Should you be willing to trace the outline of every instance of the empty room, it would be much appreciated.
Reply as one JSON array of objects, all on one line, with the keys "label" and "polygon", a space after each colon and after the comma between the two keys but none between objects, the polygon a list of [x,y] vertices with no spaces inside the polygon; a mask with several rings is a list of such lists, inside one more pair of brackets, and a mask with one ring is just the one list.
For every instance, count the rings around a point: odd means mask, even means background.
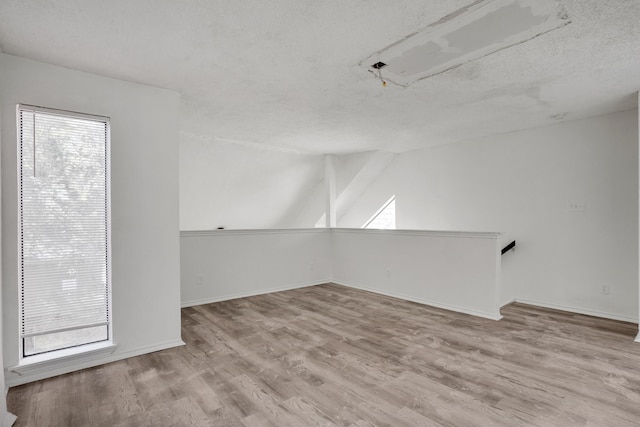
[{"label": "empty room", "polygon": [[640,2],[629,0],[295,0],[113,0],[1,0],[0,5],[0,156],[1,222],[0,383],[6,393],[0,401],[0,426],[584,426],[640,426],[639,160]]}]

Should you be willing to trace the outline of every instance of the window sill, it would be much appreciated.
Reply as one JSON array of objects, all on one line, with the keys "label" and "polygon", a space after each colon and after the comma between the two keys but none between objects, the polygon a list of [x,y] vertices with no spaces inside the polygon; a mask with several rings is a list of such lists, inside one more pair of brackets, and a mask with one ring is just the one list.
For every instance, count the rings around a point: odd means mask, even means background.
[{"label": "window sill", "polygon": [[27,357],[22,359],[18,365],[8,368],[8,371],[17,373],[19,375],[28,374],[51,369],[61,367],[79,362],[91,361],[107,354],[111,354],[117,349],[117,345],[113,342],[107,341],[69,349],[60,350],[44,354]]}]

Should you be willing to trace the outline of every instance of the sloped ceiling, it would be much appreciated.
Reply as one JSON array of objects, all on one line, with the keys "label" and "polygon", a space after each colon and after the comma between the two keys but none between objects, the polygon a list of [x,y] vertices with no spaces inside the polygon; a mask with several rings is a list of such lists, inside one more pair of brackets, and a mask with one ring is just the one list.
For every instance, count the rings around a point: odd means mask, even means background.
[{"label": "sloped ceiling", "polygon": [[640,2],[633,0],[561,0],[557,2],[570,24],[403,88],[392,85],[385,87],[358,63],[398,41],[478,1],[468,0],[269,0],[135,0],[53,0],[47,1],[1,0],[0,5],[0,48],[4,52],[98,74],[178,90],[182,95],[181,129],[188,134],[313,153],[346,153],[380,149],[398,152],[633,108],[637,103],[633,93],[640,88]]},{"label": "sloped ceiling", "polygon": [[307,208],[310,194],[315,193],[322,181],[324,168],[323,157],[317,155],[292,153],[203,138],[183,132],[180,143],[180,230],[206,230],[221,227],[228,229],[248,229],[303,227],[312,227],[324,205],[308,207],[315,215],[314,219],[300,218],[300,211]]}]

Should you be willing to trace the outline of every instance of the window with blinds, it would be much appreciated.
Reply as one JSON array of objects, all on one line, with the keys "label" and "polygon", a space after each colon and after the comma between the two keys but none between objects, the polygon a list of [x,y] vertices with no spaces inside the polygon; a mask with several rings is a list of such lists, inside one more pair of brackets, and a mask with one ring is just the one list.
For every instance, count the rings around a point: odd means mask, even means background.
[{"label": "window with blinds", "polygon": [[22,358],[111,339],[110,316],[109,159],[109,119],[105,118],[23,105],[18,105],[19,187],[20,335]]}]

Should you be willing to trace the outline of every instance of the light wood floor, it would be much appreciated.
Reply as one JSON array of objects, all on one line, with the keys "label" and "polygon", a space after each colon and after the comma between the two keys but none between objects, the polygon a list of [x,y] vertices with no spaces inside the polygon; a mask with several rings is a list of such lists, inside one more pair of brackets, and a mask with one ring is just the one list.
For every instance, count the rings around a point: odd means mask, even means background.
[{"label": "light wood floor", "polygon": [[314,287],[183,309],[183,339],[188,345],[13,388],[8,393],[9,410],[18,415],[18,426],[335,426],[640,426],[640,345],[632,342],[637,330],[636,325],[514,304],[503,308],[504,319],[498,323],[334,285]]}]

